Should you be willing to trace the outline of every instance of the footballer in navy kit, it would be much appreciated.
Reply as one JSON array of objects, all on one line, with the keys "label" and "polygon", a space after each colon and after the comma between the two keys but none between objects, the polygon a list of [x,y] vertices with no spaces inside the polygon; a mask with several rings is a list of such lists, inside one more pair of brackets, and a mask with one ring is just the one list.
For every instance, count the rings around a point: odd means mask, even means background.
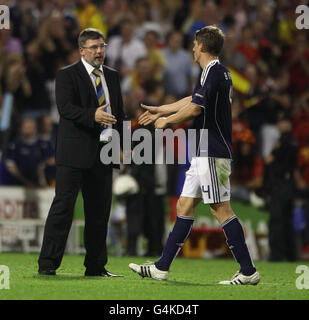
[{"label": "footballer in navy kit", "polygon": [[177,204],[177,219],[164,247],[161,257],[154,263],[148,263],[141,265],[130,263],[129,268],[143,277],[148,277],[158,280],[167,280],[170,266],[172,262],[179,252],[189,235],[193,225],[195,208],[202,201],[210,206],[211,211],[223,228],[227,243],[235,259],[240,264],[240,270],[233,276],[231,280],[221,281],[220,284],[248,285],[256,285],[260,280],[260,276],[253,263],[245,241],[244,233],[241,225],[230,204],[230,186],[229,177],[231,172],[232,150],[231,141],[232,123],[231,114],[232,82],[230,72],[219,62],[218,57],[223,46],[225,36],[221,29],[215,26],[206,26],[195,33],[193,52],[195,61],[201,66],[202,70],[192,95],[184,98],[172,104],[156,107],[141,105],[147,110],[139,117],[139,123],[145,125],[154,122],[155,129],[163,129],[171,125],[194,119],[193,127],[196,131],[196,154],[192,158],[190,167],[187,172],[182,192]]}]

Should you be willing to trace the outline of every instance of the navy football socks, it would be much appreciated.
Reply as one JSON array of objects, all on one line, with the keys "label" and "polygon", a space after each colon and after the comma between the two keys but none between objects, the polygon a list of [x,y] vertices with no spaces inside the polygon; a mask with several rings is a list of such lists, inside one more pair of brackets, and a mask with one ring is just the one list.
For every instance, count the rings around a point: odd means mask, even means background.
[{"label": "navy football socks", "polygon": [[245,239],[244,233],[241,225],[237,217],[235,215],[224,221],[221,225],[223,229],[226,238],[226,242],[228,245],[235,259],[241,266],[240,272],[245,275],[248,276],[254,273],[256,269],[252,261],[246,244]]},{"label": "navy football socks", "polygon": [[177,255],[181,249],[184,243],[188,237],[191,231],[194,220],[194,218],[183,216],[178,216],[172,231],[170,233],[166,243],[164,247],[162,255],[159,260],[155,262],[155,266],[160,270],[164,271],[168,271],[172,262]]},{"label": "navy football socks", "polygon": [[[245,275],[250,275],[254,273],[256,269],[252,261],[246,244],[243,229],[236,215],[223,222],[222,225],[223,230],[226,237],[226,241],[235,259],[240,265],[241,269],[239,270]],[[177,216],[177,220],[171,233],[170,233],[160,258],[155,264],[158,269],[164,271],[168,271],[171,264],[179,252],[190,233],[194,222],[194,218],[181,216]]]}]

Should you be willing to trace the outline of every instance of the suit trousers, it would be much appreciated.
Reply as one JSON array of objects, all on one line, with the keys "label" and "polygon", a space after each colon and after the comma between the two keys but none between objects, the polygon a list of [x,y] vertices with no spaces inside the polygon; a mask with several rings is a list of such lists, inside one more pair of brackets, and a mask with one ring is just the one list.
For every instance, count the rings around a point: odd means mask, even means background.
[{"label": "suit trousers", "polygon": [[83,169],[57,165],[56,178],[56,193],[53,201],[46,221],[42,246],[40,256],[38,261],[40,269],[57,269],[60,265],[65,249],[66,243],[73,219],[76,199],[81,189],[84,202],[84,213],[85,219],[84,238],[84,242],[86,253],[84,264],[86,268],[95,272],[102,271],[107,262],[107,253],[106,242],[108,223],[110,213],[112,197],[112,176],[113,170],[112,165],[108,166],[102,164],[100,160],[100,152],[101,148],[99,148],[95,163],[90,169]]}]

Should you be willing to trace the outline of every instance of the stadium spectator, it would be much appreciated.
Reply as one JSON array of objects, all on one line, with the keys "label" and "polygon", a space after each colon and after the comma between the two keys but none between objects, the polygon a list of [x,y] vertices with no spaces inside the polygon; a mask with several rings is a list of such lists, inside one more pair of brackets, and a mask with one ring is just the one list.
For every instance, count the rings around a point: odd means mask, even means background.
[{"label": "stadium spectator", "polygon": [[121,30],[121,22],[127,19],[131,20],[135,22],[136,20],[135,16],[132,12],[132,3],[128,0],[111,0],[115,3],[116,9],[116,10],[111,12],[111,17],[108,19],[112,19],[111,24],[108,33],[108,40],[114,36],[118,36],[120,34]]},{"label": "stadium spectator", "polygon": [[31,89],[31,94],[25,99],[21,101],[20,105],[16,105],[16,110],[21,114],[27,113],[28,116],[34,117],[38,117],[42,115],[50,112],[51,104],[51,98],[49,95],[46,84],[47,79],[47,75],[46,70],[42,65],[40,58],[40,51],[37,45],[33,42],[27,46],[25,54],[26,60],[26,75],[30,83]]},{"label": "stadium spectator", "polygon": [[277,8],[276,6],[276,11],[280,12],[280,19],[277,19],[277,29],[278,35],[277,39],[282,47],[288,47],[292,45],[293,40],[295,33],[295,9],[293,5],[288,5],[286,1],[282,1],[282,3],[278,3]]},{"label": "stadium spectator", "polygon": [[143,84],[143,88],[145,91],[145,97],[143,100],[148,102],[146,103],[150,103],[153,105],[159,105],[161,102],[164,96],[164,91],[162,87],[161,82],[154,80],[148,80]]},{"label": "stadium spectator", "polygon": [[[39,25],[39,24],[52,14],[52,11],[54,7],[54,4],[48,0],[40,0],[40,1],[36,3],[32,6],[32,10],[34,11],[35,21],[34,21],[38,27]],[[31,6],[33,1],[29,1]],[[23,0],[27,2],[29,0]]]},{"label": "stadium spectator", "polygon": [[27,103],[28,98],[32,95],[32,87],[27,72],[27,68],[22,54],[16,53],[12,53],[7,55],[3,69],[3,84],[4,92],[10,92],[14,95],[15,99],[15,105],[18,112],[22,112],[26,110],[28,106]]},{"label": "stadium spectator", "polygon": [[23,46],[19,38],[16,38],[12,36],[12,30],[10,29],[1,29],[0,32],[0,46],[1,46],[5,56],[11,53],[15,53],[22,54],[23,52]]},{"label": "stadium spectator", "polygon": [[[153,164],[141,164],[139,165],[132,163],[127,170],[136,180],[140,186],[140,190],[137,194],[127,197],[126,202],[127,232],[127,255],[132,256],[138,255],[137,247],[139,235],[143,234],[147,241],[147,248],[145,256],[160,256],[163,246],[164,225],[165,221],[164,196],[166,192],[165,178],[166,174],[163,170],[163,178],[161,173],[162,166],[154,164],[155,155],[154,152],[154,134],[153,137],[153,154]],[[133,122],[135,131],[140,127],[137,122],[138,117],[142,112],[141,108],[136,108],[134,114],[133,111],[131,121]],[[146,96],[145,102],[153,104],[158,104],[157,99],[150,99],[154,92],[149,92]],[[148,129],[154,131],[153,127],[149,126]]]},{"label": "stadium spectator", "polygon": [[192,59],[190,55],[187,51],[183,49],[183,35],[178,31],[172,31],[167,37],[166,43],[167,45],[163,52],[165,57],[166,63],[163,73],[163,82],[166,95],[173,95],[177,97],[181,97],[186,96],[191,89],[191,69]]},{"label": "stadium spectator", "polygon": [[260,57],[259,52],[258,46],[254,38],[253,31],[251,27],[247,25],[243,28],[242,33],[241,41],[237,46],[237,50],[244,55],[248,63],[253,64],[255,64]]},{"label": "stadium spectator", "polygon": [[292,215],[293,201],[295,194],[295,188],[294,173],[297,167],[298,145],[292,135],[292,124],[290,118],[284,113],[279,113],[277,124],[280,134],[280,138],[271,154],[265,158],[266,169],[265,182],[266,193],[268,194],[268,203],[270,215],[269,224],[269,233],[270,261],[294,261],[298,259],[296,248],[294,231],[292,221]]},{"label": "stadium spectator", "polygon": [[204,3],[204,4],[198,1],[196,3],[195,17],[196,17],[190,28],[189,33],[189,39],[193,39],[196,31],[204,27],[209,25],[218,24],[222,27],[219,23],[222,18],[221,14],[215,1],[209,0]]},{"label": "stadium spectator", "polygon": [[238,70],[243,72],[246,68],[248,63],[245,57],[241,52],[236,49],[237,43],[237,39],[235,34],[231,32],[226,35],[226,40],[220,59],[221,62],[229,67],[232,67],[237,69]]},{"label": "stadium spectator", "polygon": [[18,124],[23,115],[28,108],[28,104],[27,103],[33,92],[31,83],[27,74],[27,69],[26,64],[22,55],[18,53],[11,53],[4,58],[4,62],[1,78],[2,89],[3,99],[10,97],[12,102],[10,111],[7,110],[7,116],[5,121],[8,127],[2,135],[2,140],[0,148],[5,151],[8,145],[8,142],[16,139],[18,135]]},{"label": "stadium spectator", "polygon": [[306,138],[309,134],[309,89],[306,90],[300,97],[300,98],[295,100],[294,110],[293,127],[293,133],[298,142],[300,146],[301,147],[305,145],[307,143]]},{"label": "stadium spectator", "polygon": [[[138,255],[138,239],[141,234],[145,235],[147,242],[147,247],[146,256],[156,256],[160,255],[162,248],[162,240],[164,232],[164,217],[165,213],[164,204],[164,196],[166,192],[166,174],[164,165],[154,165],[155,155],[153,148],[153,160],[152,164],[140,164],[138,165],[133,163],[125,169],[136,179],[140,187],[139,193],[127,197],[126,202],[127,232],[127,255],[134,256]],[[142,101],[154,105],[158,105],[162,100],[164,92],[160,83],[154,80],[148,80],[143,83],[141,88],[137,88],[133,91],[128,112],[129,118],[131,121],[132,132],[141,126],[136,122],[142,110],[138,107]],[[153,142],[152,146],[155,147],[153,131],[153,127],[149,126],[148,129],[152,132]]]},{"label": "stadium spectator", "polygon": [[159,23],[158,22],[149,20],[149,4],[146,3],[146,1],[136,1],[133,5],[133,13],[135,16],[136,26],[134,34],[135,36],[136,37],[142,41],[144,40],[146,33],[150,31],[154,31],[157,35],[157,37],[161,35],[162,33],[161,27]]},{"label": "stadium spectator", "polygon": [[89,21],[89,27],[94,28],[96,28],[102,31],[106,38],[109,38],[115,28],[117,28],[118,22],[118,5],[117,1],[111,0],[104,0],[100,6],[100,10],[95,14],[93,15]]},{"label": "stadium spectator", "polygon": [[260,191],[263,185],[264,168],[263,159],[258,154],[258,150],[256,146],[256,139],[253,134],[249,129],[244,129],[236,134],[235,141],[236,146],[235,155],[235,160],[233,166],[233,172],[231,177],[232,193],[232,198],[244,201],[258,207],[262,207],[264,204],[264,200],[257,195]]},{"label": "stadium spectator", "polygon": [[[78,19],[81,30],[82,29],[93,27],[94,29],[93,21],[91,21],[96,14],[98,14],[98,9],[94,2],[91,0],[77,0],[76,3],[76,12]],[[101,22],[98,26],[97,24],[96,27],[102,28]],[[101,31],[104,32],[104,30]]]},{"label": "stadium spectator", "polygon": [[110,0],[106,0],[94,3],[82,0],[79,4],[77,12],[78,12],[78,17],[82,27],[93,28],[100,30],[107,39],[119,33],[119,25],[121,20],[127,17],[133,17],[128,7],[126,1]]},{"label": "stadium spectator", "polygon": [[38,36],[35,42],[35,44],[39,53],[41,68],[43,65],[45,73],[47,79],[55,79],[56,72],[59,68],[63,67],[65,61],[69,53],[72,49],[72,44],[68,41],[66,32],[65,23],[63,17],[55,15],[57,16],[50,16],[43,20],[38,31]]},{"label": "stadium spectator", "polygon": [[11,23],[13,26],[13,36],[20,40],[23,46],[25,46],[36,37],[37,33],[37,25],[36,21],[35,8],[33,4],[29,1],[19,1],[14,3],[10,10],[10,15]]},{"label": "stadium spectator", "polygon": [[162,52],[158,47],[159,39],[159,34],[155,31],[151,30],[146,32],[145,36],[144,41],[147,51],[147,57],[149,61],[153,78],[156,80],[162,80],[162,76],[163,68],[165,67],[166,63],[164,56]]},{"label": "stadium spectator", "polygon": [[243,111],[241,103],[240,98],[236,96],[236,94],[235,93],[232,102],[232,144],[234,152],[236,152],[237,145],[236,147],[237,140],[236,137],[247,129],[249,129],[248,123],[247,122],[244,118],[243,114],[245,114],[241,111]]},{"label": "stadium spectator", "polygon": [[55,152],[55,143],[56,138],[54,134],[53,122],[51,116],[47,114],[39,118],[38,125],[38,139],[42,152],[43,156],[45,160],[45,166],[44,170],[47,183],[50,186],[55,186],[56,173]]},{"label": "stadium spectator", "polygon": [[47,159],[37,138],[37,131],[36,122],[32,119],[24,119],[21,124],[20,137],[13,142],[4,156],[4,160],[3,161],[5,166],[4,179],[4,184],[11,185],[20,185],[28,187],[43,187],[47,186],[46,178],[44,172],[44,163]]},{"label": "stadium spectator", "polygon": [[123,78],[121,85],[122,91],[125,96],[130,96],[133,90],[140,89],[143,87],[144,83],[151,79],[152,77],[152,69],[148,58],[146,57],[142,57],[138,59],[137,60],[135,66],[135,67],[127,76]]},{"label": "stadium spectator", "polygon": [[285,62],[289,68],[290,78],[290,92],[296,95],[301,94],[308,88],[309,78],[309,55],[308,36],[306,32],[297,33],[293,42],[290,50],[286,54],[285,58]]},{"label": "stadium spectator", "polygon": [[248,18],[244,2],[235,1],[237,2],[235,3],[231,3],[232,8],[229,9],[231,10],[235,23],[234,22],[234,27],[233,29],[237,38],[240,37],[243,28],[248,22]]},{"label": "stadium spectator", "polygon": [[106,56],[108,60],[108,64],[120,72],[121,77],[128,75],[134,68],[137,59],[141,57],[146,56],[147,52],[144,43],[138,39],[137,40],[134,36],[135,25],[133,19],[126,18],[121,21],[120,28],[120,35],[114,36],[109,39],[108,48],[107,46]]},{"label": "stadium spectator", "polygon": [[306,139],[306,144],[303,146],[299,148],[298,159],[298,165],[296,173],[296,179],[297,187],[301,190],[303,190],[308,196],[309,194],[309,136],[307,136]]},{"label": "stadium spectator", "polygon": [[302,245],[305,246],[309,243],[309,224],[308,220],[309,210],[309,155],[309,134],[306,138],[306,144],[299,148],[298,161],[298,165],[297,169],[295,173],[295,177],[297,189],[297,198],[299,202],[300,206],[302,206],[304,211],[304,217],[305,225],[300,227],[304,230],[302,236]]},{"label": "stadium spectator", "polygon": [[76,39],[78,36],[80,30],[79,29],[79,22],[77,17],[74,11],[74,7],[72,1],[68,0],[55,0],[54,7],[50,15],[53,17],[60,17],[63,21],[63,25],[67,42],[73,47],[77,49]]}]

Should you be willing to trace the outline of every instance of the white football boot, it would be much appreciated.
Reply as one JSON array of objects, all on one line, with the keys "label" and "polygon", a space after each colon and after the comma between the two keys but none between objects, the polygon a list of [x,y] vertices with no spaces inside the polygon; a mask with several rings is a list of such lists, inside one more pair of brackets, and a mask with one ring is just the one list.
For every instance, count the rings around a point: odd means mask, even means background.
[{"label": "white football boot", "polygon": [[148,277],[157,280],[167,280],[168,278],[168,271],[164,271],[157,269],[157,267],[151,262],[147,262],[147,263],[140,265],[139,265],[132,263],[129,264],[129,268],[134,272],[138,273],[141,277]]},{"label": "white football boot", "polygon": [[230,285],[256,285],[259,283],[260,279],[260,275],[258,271],[249,276],[246,276],[242,274],[242,273],[238,271],[232,278],[231,280],[221,281],[220,280],[219,284]]}]

